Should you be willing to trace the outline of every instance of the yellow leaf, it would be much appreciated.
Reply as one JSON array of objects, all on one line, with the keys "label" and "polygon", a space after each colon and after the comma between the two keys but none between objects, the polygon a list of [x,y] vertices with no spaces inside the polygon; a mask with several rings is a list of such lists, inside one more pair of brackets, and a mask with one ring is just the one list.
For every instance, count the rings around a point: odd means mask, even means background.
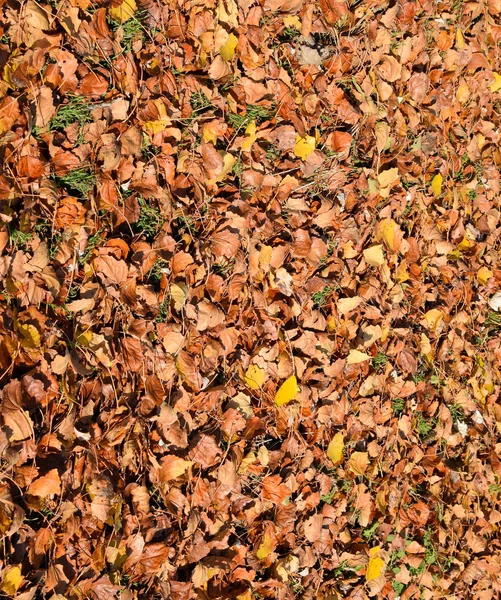
[{"label": "yellow leaf", "polygon": [[265,377],[265,370],[256,365],[253,364],[248,367],[244,377],[245,382],[249,388],[256,390],[260,389],[263,386]]},{"label": "yellow leaf", "polygon": [[182,310],[186,302],[188,293],[188,288],[186,284],[182,283],[173,283],[170,287],[170,296],[173,301],[174,305],[174,309],[178,312]]},{"label": "yellow leaf", "polygon": [[301,22],[298,16],[296,15],[295,15],[284,16],[283,21],[285,27],[293,27],[300,31],[301,28]]},{"label": "yellow leaf", "polygon": [[395,235],[397,226],[396,222],[392,219],[386,219],[380,223],[380,235],[383,240],[388,248],[395,251]]},{"label": "yellow leaf", "polygon": [[432,180],[431,187],[432,193],[433,193],[435,197],[439,197],[441,194],[443,179],[442,175],[440,173],[436,175],[435,175],[433,179]]},{"label": "yellow leaf", "polygon": [[93,335],[92,331],[88,330],[78,334],[76,338],[76,342],[82,346],[90,346],[88,345],[92,342],[93,336]]},{"label": "yellow leaf", "polygon": [[254,120],[247,125],[245,132],[245,138],[242,143],[241,149],[244,151],[250,150],[252,146],[256,139],[256,124]]},{"label": "yellow leaf", "polygon": [[294,149],[294,154],[298,157],[304,160],[311,154],[315,151],[316,143],[315,137],[308,135],[307,134],[304,138],[297,134]]},{"label": "yellow leaf", "polygon": [[343,458],[344,442],[343,434],[339,431],[333,438],[329,444],[328,448],[326,453],[328,457],[333,463],[335,465],[341,462]]},{"label": "yellow leaf", "polygon": [[345,315],[354,310],[362,303],[362,299],[359,295],[351,298],[343,298],[339,299],[337,303],[337,308],[340,315]]},{"label": "yellow leaf", "polygon": [[222,58],[227,61],[231,61],[234,55],[235,49],[238,43],[238,38],[232,33],[230,33],[224,45],[220,48],[219,52]]},{"label": "yellow leaf", "polygon": [[121,23],[124,23],[134,16],[137,9],[137,6],[135,0],[124,0],[120,6],[114,7],[108,9],[108,13],[111,18]]},{"label": "yellow leaf", "polygon": [[273,552],[274,546],[272,538],[265,533],[263,537],[260,545],[256,552],[256,556],[259,560],[263,560],[268,557],[271,552]]},{"label": "yellow leaf", "polygon": [[363,475],[365,472],[369,464],[369,458],[367,452],[354,452],[350,457],[348,464],[348,469],[357,475]]},{"label": "yellow leaf", "polygon": [[456,34],[455,47],[460,50],[465,48],[466,45],[462,31],[458,28],[456,32]]},{"label": "yellow leaf", "polygon": [[371,359],[372,357],[369,355],[363,352],[356,350],[350,350],[350,352],[347,358],[347,364],[358,364],[366,361]]},{"label": "yellow leaf", "polygon": [[41,343],[41,338],[40,334],[34,325],[28,324],[23,324],[16,327],[21,337],[20,343],[23,348],[28,348],[33,349],[39,347]]},{"label": "yellow leaf", "polygon": [[396,275],[396,279],[397,283],[402,283],[408,280],[409,278],[409,274],[407,270],[407,264],[405,260],[403,260],[399,265],[397,268]]},{"label": "yellow leaf", "polygon": [[424,318],[428,329],[433,331],[436,330],[443,318],[443,314],[440,310],[436,309],[432,309],[425,313]]},{"label": "yellow leaf", "polygon": [[380,551],[380,547],[376,546],[369,551],[369,561],[366,573],[366,581],[371,581],[376,579],[382,575],[384,570],[385,564],[384,560],[379,556]]},{"label": "yellow leaf", "polygon": [[14,566],[8,567],[4,570],[1,583],[0,588],[3,592],[9,595],[14,596],[17,592],[23,582],[23,578],[21,572],[21,568],[16,565]]},{"label": "yellow leaf", "polygon": [[381,188],[389,188],[398,180],[399,176],[398,168],[394,167],[381,172],[377,175],[378,182]]},{"label": "yellow leaf", "polygon": [[292,375],[283,383],[277,392],[275,396],[275,404],[278,406],[288,403],[294,399],[298,391],[298,386],[296,376]]},{"label": "yellow leaf", "polygon": [[490,91],[492,92],[496,92],[500,90],[501,88],[501,76],[499,73],[495,72],[493,73],[494,81],[490,86]]},{"label": "yellow leaf", "polygon": [[371,266],[379,267],[383,265],[385,261],[383,252],[382,245],[377,245],[369,248],[363,251],[363,255],[366,262]]},{"label": "yellow leaf", "polygon": [[487,267],[483,266],[478,270],[477,274],[477,278],[479,282],[483,285],[485,285],[489,279],[493,277],[493,272],[489,269]]},{"label": "yellow leaf", "polygon": [[433,362],[433,354],[431,344],[429,339],[425,334],[421,334],[420,349],[420,354],[424,356],[431,362]]}]

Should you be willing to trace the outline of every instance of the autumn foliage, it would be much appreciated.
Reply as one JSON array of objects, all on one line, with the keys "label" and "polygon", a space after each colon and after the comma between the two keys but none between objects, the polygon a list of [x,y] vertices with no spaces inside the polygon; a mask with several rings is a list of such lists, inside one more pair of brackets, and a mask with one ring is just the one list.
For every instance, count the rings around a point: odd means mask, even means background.
[{"label": "autumn foliage", "polygon": [[0,596],[25,600],[138,599],[203,600],[480,599],[501,597],[501,279],[500,250],[501,1],[247,0],[1,0],[0,5],[0,401],[2,465],[0,487]]}]

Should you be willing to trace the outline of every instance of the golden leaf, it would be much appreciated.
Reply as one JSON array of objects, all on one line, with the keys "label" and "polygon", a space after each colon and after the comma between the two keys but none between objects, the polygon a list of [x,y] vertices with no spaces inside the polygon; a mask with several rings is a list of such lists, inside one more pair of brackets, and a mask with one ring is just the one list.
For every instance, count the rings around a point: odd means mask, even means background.
[{"label": "golden leaf", "polygon": [[431,309],[425,313],[424,318],[428,329],[433,331],[436,330],[443,318],[443,314],[440,310],[436,309]]},{"label": "golden leaf", "polygon": [[16,594],[23,581],[23,579],[20,566],[15,565],[15,566],[8,567],[4,570],[0,587],[1,591],[8,595],[13,596]]},{"label": "golden leaf", "polygon": [[292,375],[283,383],[277,392],[275,396],[275,404],[278,406],[288,403],[294,399],[298,391],[298,386],[296,376]]},{"label": "golden leaf", "polygon": [[380,547],[377,546],[369,550],[369,561],[366,573],[366,581],[371,581],[378,578],[382,575],[384,570],[385,564],[384,560],[379,556],[380,551]]},{"label": "golden leaf", "polygon": [[350,352],[347,358],[347,364],[358,364],[366,361],[371,359],[372,357],[369,355],[365,353],[358,350],[350,350]]},{"label": "golden leaf", "polygon": [[41,344],[41,338],[40,334],[34,325],[30,324],[21,324],[23,325],[18,325],[17,329],[21,337],[20,343],[23,348],[28,348],[33,349],[39,347]]},{"label": "golden leaf", "polygon": [[263,537],[260,545],[256,552],[256,556],[259,560],[263,560],[269,556],[274,549],[273,539],[267,534],[265,533]]},{"label": "golden leaf", "polygon": [[394,167],[381,172],[377,175],[378,182],[381,188],[389,188],[398,180],[399,176],[398,168]]},{"label": "golden leaf", "polygon": [[299,158],[305,161],[307,157],[315,151],[316,146],[316,142],[315,137],[308,135],[307,134],[304,138],[297,134],[294,149],[294,154]]},{"label": "golden leaf", "polygon": [[333,463],[335,465],[339,463],[343,460],[344,440],[342,432],[338,432],[333,438],[329,444],[328,448],[326,453],[328,457]]},{"label": "golden leaf", "polygon": [[230,33],[224,45],[220,48],[219,52],[222,58],[227,61],[232,61],[235,51],[235,49],[238,43],[238,38],[232,33]]},{"label": "golden leaf", "polygon": [[501,76],[499,73],[495,72],[493,73],[494,81],[490,86],[490,91],[492,92],[496,92],[500,90],[501,88]]},{"label": "golden leaf", "polygon": [[216,177],[212,179],[207,181],[207,184],[212,185],[218,182],[223,180],[226,176],[232,169],[236,161],[235,157],[229,153],[225,153],[223,157],[223,168],[221,172]]},{"label": "golden leaf", "polygon": [[367,452],[354,452],[351,456],[348,462],[348,469],[357,475],[363,475],[365,472],[369,464],[369,458]]},{"label": "golden leaf", "polygon": [[432,193],[433,193],[435,197],[439,197],[441,194],[443,179],[442,175],[440,173],[436,175],[435,175],[433,179],[432,180],[431,187]]},{"label": "golden leaf", "polygon": [[112,19],[121,23],[124,23],[134,16],[137,9],[137,6],[135,0],[124,0],[122,4],[116,7],[112,7],[108,9],[108,14]]},{"label": "golden leaf", "polygon": [[283,22],[286,28],[287,27],[291,27],[295,28],[298,30],[302,29],[301,28],[301,22],[298,16],[296,15],[288,15],[283,18]]},{"label": "golden leaf", "polygon": [[380,227],[379,229],[381,238],[382,238],[388,248],[395,251],[395,242],[397,223],[392,219],[386,219],[380,223]]},{"label": "golden leaf", "polygon": [[190,461],[182,459],[173,455],[166,455],[162,460],[160,475],[161,482],[167,482],[175,479],[181,476],[190,468],[193,463]]},{"label": "golden leaf", "polygon": [[250,150],[252,146],[256,139],[256,124],[254,120],[247,125],[245,132],[245,138],[242,143],[241,149],[244,151]]},{"label": "golden leaf", "polygon": [[265,377],[265,371],[257,365],[252,364],[248,368],[245,374],[244,379],[247,386],[252,389],[257,390],[263,386]]},{"label": "golden leaf", "polygon": [[384,256],[382,248],[382,245],[377,245],[369,248],[363,251],[363,255],[366,262],[371,266],[377,267],[382,266],[385,262]]},{"label": "golden leaf", "polygon": [[477,278],[479,282],[483,285],[485,285],[489,279],[493,277],[493,272],[489,269],[487,267],[483,266],[478,270],[477,274]]}]

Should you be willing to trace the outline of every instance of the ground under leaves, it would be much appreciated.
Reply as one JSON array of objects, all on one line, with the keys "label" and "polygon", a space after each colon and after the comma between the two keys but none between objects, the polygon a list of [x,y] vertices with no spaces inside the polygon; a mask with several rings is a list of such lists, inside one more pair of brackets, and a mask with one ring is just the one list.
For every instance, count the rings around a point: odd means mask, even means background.
[{"label": "ground under leaves", "polygon": [[0,3],[0,146],[3,169],[0,175],[0,375],[1,379],[0,594],[25,600],[194,599],[495,599],[501,596],[500,233],[501,1],[239,0],[130,0],[107,2],[84,0],[7,0]]}]

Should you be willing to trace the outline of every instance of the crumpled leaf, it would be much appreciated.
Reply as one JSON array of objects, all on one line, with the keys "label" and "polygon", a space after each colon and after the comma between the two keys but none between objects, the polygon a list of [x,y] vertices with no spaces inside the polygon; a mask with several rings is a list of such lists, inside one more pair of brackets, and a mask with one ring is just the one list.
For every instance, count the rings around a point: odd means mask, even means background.
[{"label": "crumpled leaf", "polygon": [[295,375],[291,375],[280,387],[277,392],[275,396],[275,403],[277,406],[281,406],[295,399],[296,396],[299,390],[296,377]]}]

